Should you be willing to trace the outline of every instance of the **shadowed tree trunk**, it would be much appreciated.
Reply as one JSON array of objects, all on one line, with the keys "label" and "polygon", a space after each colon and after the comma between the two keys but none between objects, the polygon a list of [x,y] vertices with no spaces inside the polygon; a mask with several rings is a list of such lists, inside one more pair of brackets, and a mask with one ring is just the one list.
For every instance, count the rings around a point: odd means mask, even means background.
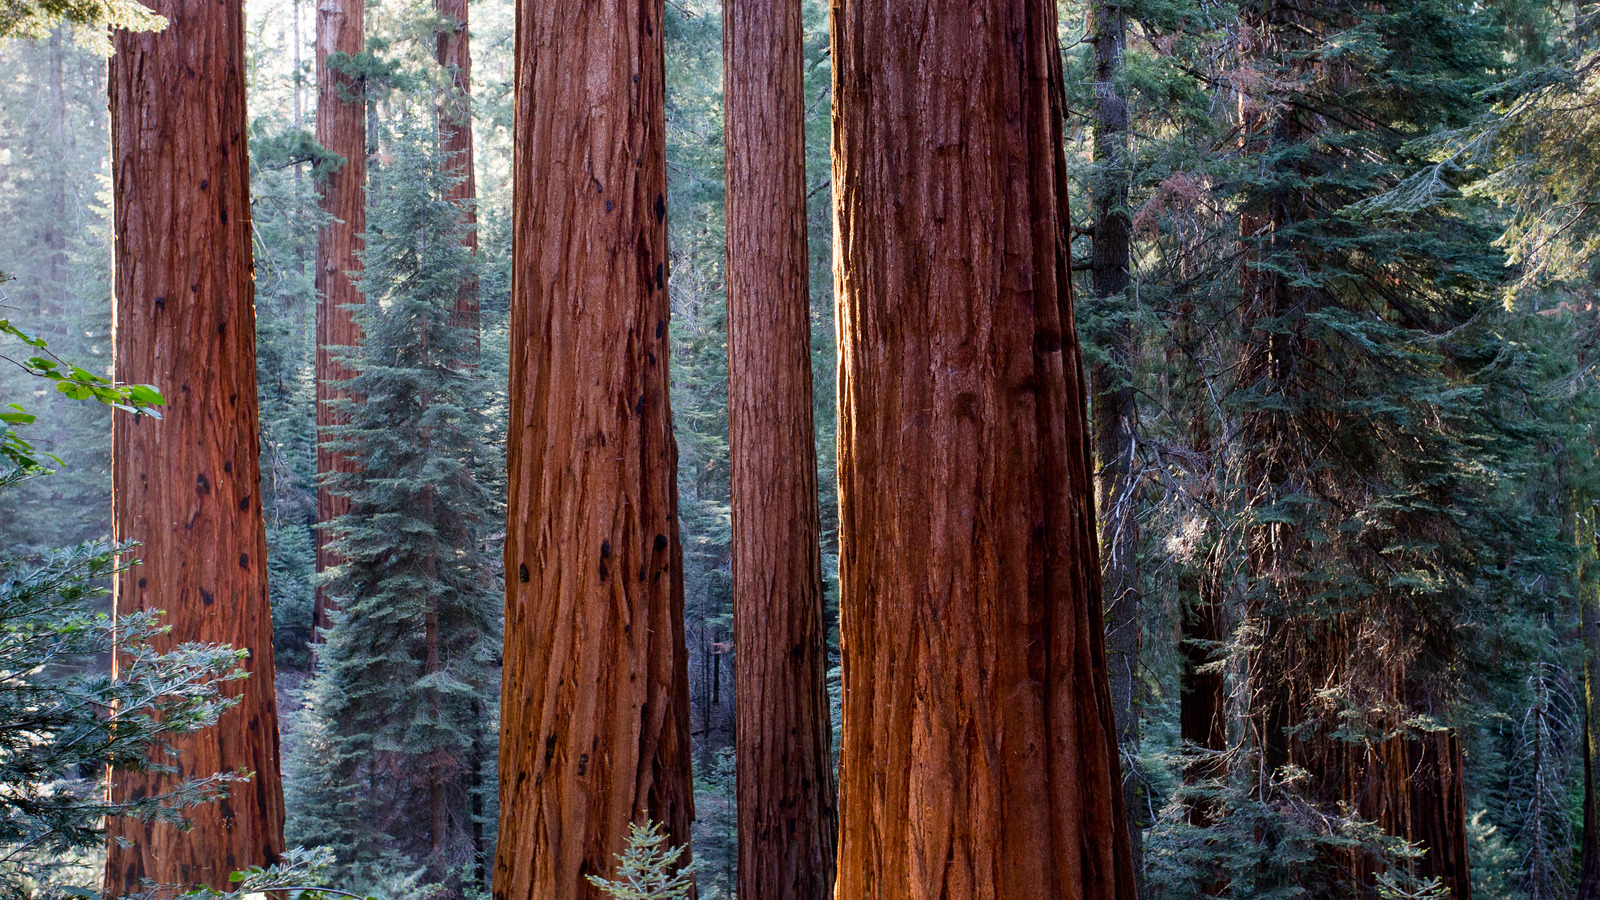
[{"label": "shadowed tree trunk", "polygon": [[[1127,179],[1128,107],[1118,88],[1126,39],[1126,13],[1117,0],[1096,0],[1091,6],[1091,39],[1094,49],[1094,205],[1091,283],[1095,302],[1108,320],[1099,331],[1106,360],[1091,372],[1101,550],[1104,561],[1104,592],[1110,689],[1118,728],[1119,749],[1124,762],[1137,757],[1140,732],[1138,689],[1141,639],[1141,605],[1139,529],[1135,503],[1137,410],[1133,387],[1133,333],[1128,292],[1131,243]],[[1138,773],[1133,765],[1126,766],[1122,785],[1136,875],[1141,869],[1142,840]]]},{"label": "shadowed tree trunk", "polygon": [[832,4],[838,314],[840,341],[841,638],[844,678],[838,898],[1134,898],[1134,885],[1106,670],[1099,568],[1082,367],[1073,320],[1056,6],[1048,0],[906,0],[897,4],[836,0]]},{"label": "shadowed tree trunk", "polygon": [[[444,24],[436,39],[436,61],[451,77],[451,91],[442,101],[438,112],[442,151],[448,163],[462,179],[446,195],[446,201],[464,201],[463,218],[469,228],[464,243],[475,255],[478,248],[476,225],[474,155],[471,115],[471,60],[468,21],[468,0],[435,0],[436,10]],[[475,338],[479,331],[479,302],[477,280],[473,279],[461,285],[457,295],[453,325],[471,330]]]},{"label": "shadowed tree trunk", "polygon": [[832,893],[837,824],[826,674],[827,669],[812,388],[806,206],[802,12],[800,0],[727,0],[724,9],[729,369],[738,778],[739,896],[826,900]]},{"label": "shadowed tree trunk", "polygon": [[[1221,595],[1222,586],[1216,572],[1219,561],[1212,559],[1203,563],[1204,569],[1193,578],[1193,597],[1182,597],[1181,629],[1182,679],[1180,703],[1180,730],[1183,741],[1201,751],[1219,753],[1227,748],[1226,687],[1224,673],[1214,666],[1217,647],[1228,638]],[[1225,773],[1219,758],[1202,755],[1184,769],[1184,778],[1187,784],[1218,777]],[[1212,804],[1197,803],[1190,806],[1189,819],[1193,825],[1206,826],[1214,823],[1216,811]]]},{"label": "shadowed tree trunk", "polygon": [[584,876],[611,874],[632,822],[662,823],[673,845],[687,844],[692,810],[682,556],[676,514],[676,451],[669,402],[663,0],[554,3],[520,0],[517,10],[508,468],[507,593],[500,769],[501,817],[493,886],[496,900],[599,898]]},{"label": "shadowed tree trunk", "polygon": [[[315,278],[318,296],[315,374],[317,400],[317,509],[319,522],[328,523],[349,512],[350,500],[331,490],[325,479],[351,470],[351,459],[327,446],[333,438],[328,429],[347,423],[349,417],[334,406],[349,396],[338,383],[354,374],[339,358],[340,353],[360,344],[361,332],[354,319],[354,308],[364,300],[349,272],[360,269],[359,255],[366,226],[366,109],[363,83],[328,64],[330,53],[353,55],[363,52],[364,10],[363,0],[317,0],[315,65],[318,91],[315,138],[324,148],[345,158],[342,167],[324,177],[321,208],[331,219],[319,234]],[[320,631],[330,627],[331,600],[320,581],[315,593],[313,642],[320,641]],[[327,546],[331,535],[320,529],[317,535],[316,568],[319,573],[341,561]]]},{"label": "shadowed tree trunk", "polygon": [[[1579,878],[1576,900],[1595,900],[1600,897],[1600,825],[1597,821],[1595,771],[1600,710],[1597,706],[1596,692],[1600,689],[1600,611],[1597,607],[1597,598],[1584,594],[1584,585],[1581,578],[1578,583],[1584,666],[1583,810],[1582,837]],[[1600,526],[1597,526],[1595,553],[1600,557]]]},{"label": "shadowed tree trunk", "polygon": [[141,881],[226,888],[231,871],[277,862],[283,849],[283,817],[265,534],[260,497],[255,332],[245,107],[244,24],[240,1],[163,0],[152,7],[170,21],[162,33],[117,33],[110,69],[114,206],[114,377],[121,382],[156,384],[168,400],[160,418],[113,417],[113,540],[140,542],[142,563],[113,581],[114,616],[159,607],[172,631],[151,643],[160,651],[193,641],[226,643],[249,652],[247,679],[226,684],[225,693],[240,699],[213,728],[173,739],[179,772],[170,774],[117,770],[112,773],[112,800],[125,800],[171,789],[186,778],[247,769],[254,777],[232,785],[229,798],[191,810],[192,830],[128,819],[109,819],[105,893],[116,898],[138,889]]}]

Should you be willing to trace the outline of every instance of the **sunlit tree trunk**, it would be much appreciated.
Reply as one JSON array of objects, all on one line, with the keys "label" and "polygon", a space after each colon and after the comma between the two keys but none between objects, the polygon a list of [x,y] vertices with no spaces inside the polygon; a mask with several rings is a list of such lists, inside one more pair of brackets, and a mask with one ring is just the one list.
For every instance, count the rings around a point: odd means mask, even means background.
[{"label": "sunlit tree trunk", "polygon": [[663,824],[673,845],[688,843],[692,808],[682,557],[676,513],[676,451],[669,402],[663,0],[548,2],[521,0],[517,8],[508,470],[507,587],[501,730],[501,816],[494,879],[497,900],[599,898],[584,876],[611,874],[631,823],[651,820]]},{"label": "sunlit tree trunk", "polygon": [[[361,268],[359,257],[366,225],[366,108],[363,82],[329,65],[329,56],[337,52],[352,56],[364,50],[364,5],[362,0],[317,0],[315,65],[317,82],[316,139],[324,148],[345,158],[341,167],[323,178],[321,209],[331,218],[318,235],[315,282],[318,295],[315,370],[317,405],[318,522],[327,523],[349,512],[350,499],[330,489],[325,479],[351,470],[352,460],[329,446],[336,439],[328,430],[346,423],[349,417],[335,407],[348,396],[338,383],[354,374],[339,356],[360,343],[361,333],[353,312],[364,300],[350,273]],[[320,640],[320,631],[328,628],[331,600],[320,582],[315,595],[313,641]],[[318,529],[316,563],[319,573],[340,562],[328,545],[331,534],[325,529]]]},{"label": "sunlit tree trunk", "polygon": [[1106,667],[1083,371],[1073,320],[1056,6],[1048,0],[907,0],[897,3],[837,0],[832,4],[837,281],[840,352],[841,639],[844,681],[838,898],[1131,898],[1134,887]]},{"label": "sunlit tree trunk", "polygon": [[824,900],[832,894],[837,823],[829,714],[812,388],[806,206],[802,12],[800,0],[727,0],[724,7],[729,369],[738,786],[739,896]]},{"label": "sunlit tree trunk", "polygon": [[105,893],[116,898],[138,889],[141,881],[226,888],[231,871],[276,862],[283,849],[283,816],[264,524],[260,499],[255,330],[245,103],[244,19],[240,1],[162,0],[153,9],[170,20],[165,32],[143,34],[117,32],[110,67],[114,210],[114,375],[118,381],[155,384],[167,398],[161,419],[116,416],[113,421],[113,539],[140,542],[141,564],[114,579],[113,615],[160,608],[171,631],[153,642],[159,650],[194,641],[226,643],[249,652],[248,679],[225,686],[239,701],[215,727],[175,739],[177,774],[114,770],[111,798],[125,800],[169,790],[184,778],[244,770],[255,774],[248,783],[235,783],[227,799],[191,811],[192,830],[128,819],[110,819]]}]

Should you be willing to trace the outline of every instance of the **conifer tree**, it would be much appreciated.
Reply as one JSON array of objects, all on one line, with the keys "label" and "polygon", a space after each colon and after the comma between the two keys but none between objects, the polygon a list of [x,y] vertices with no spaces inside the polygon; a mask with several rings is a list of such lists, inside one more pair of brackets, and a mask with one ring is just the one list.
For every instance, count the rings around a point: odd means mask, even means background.
[{"label": "conifer tree", "polygon": [[507,440],[506,633],[501,715],[500,822],[493,891],[506,900],[558,900],[595,896],[585,874],[609,875],[634,822],[657,821],[674,847],[686,843],[693,814],[683,580],[669,386],[663,0],[553,4],[522,0],[517,3],[509,427]]},{"label": "conifer tree", "polygon": [[162,608],[173,630],[151,644],[161,650],[196,641],[224,643],[248,652],[249,678],[226,691],[240,701],[211,729],[173,741],[177,760],[156,759],[171,769],[123,767],[112,772],[112,801],[151,795],[188,776],[245,770],[253,782],[234,786],[226,801],[194,810],[191,829],[115,818],[109,823],[105,889],[114,898],[138,890],[145,878],[160,884],[226,886],[234,870],[276,862],[283,851],[283,816],[265,536],[260,495],[254,297],[245,112],[244,27],[242,3],[169,0],[155,5],[170,24],[159,34],[117,33],[110,71],[115,238],[114,375],[117,381],[158,385],[168,400],[161,420],[113,419],[112,482],[113,540],[142,543],[140,566],[118,574],[112,590],[115,616]]},{"label": "conifer tree", "polygon": [[954,897],[1132,899],[1135,890],[1106,672],[1082,363],[1074,325],[1056,4],[1045,0],[921,1],[893,4],[839,0],[833,6],[834,162],[840,350],[840,564],[843,691],[837,896],[844,898]]},{"label": "conifer tree", "polygon": [[406,859],[425,869],[428,880],[463,890],[475,863],[472,788],[499,633],[495,588],[481,530],[495,503],[478,481],[481,395],[469,361],[477,349],[476,333],[454,324],[457,291],[474,274],[459,202],[449,197],[457,179],[435,148],[434,133],[402,133],[386,144],[387,163],[376,171],[360,287],[371,302],[356,313],[364,344],[340,360],[353,374],[339,386],[351,397],[339,404],[348,423],[334,430],[334,446],[357,465],[328,484],[350,503],[350,512],[331,523],[332,547],[342,557],[327,590],[338,606],[319,656],[300,753],[295,758],[297,817],[292,826],[297,839],[334,847],[347,869],[372,875],[374,861]]},{"label": "conifer tree", "polygon": [[727,110],[728,335],[735,642],[737,669],[739,894],[823,900],[831,895],[837,825],[828,701],[824,682],[827,658],[817,505],[806,227],[802,9],[799,0],[730,0],[725,5],[724,57]]},{"label": "conifer tree", "polygon": [[[473,254],[479,249],[476,222],[476,184],[471,95],[471,75],[472,67],[468,3],[464,0],[436,0],[436,10],[441,20],[436,40],[436,61],[443,69],[448,82],[437,113],[443,153],[456,179],[450,190],[450,198],[463,201],[460,206],[464,222],[463,239]],[[476,333],[479,329],[479,287],[475,279],[463,283],[457,303],[455,324]]]},{"label": "conifer tree", "polygon": [[1090,368],[1100,547],[1104,564],[1109,676],[1120,750],[1124,760],[1123,788],[1136,871],[1140,870],[1139,780],[1135,765],[1140,728],[1139,653],[1142,631],[1138,507],[1135,495],[1138,467],[1136,433],[1138,428],[1132,355],[1135,351],[1129,296],[1131,256],[1128,169],[1130,161],[1128,106],[1123,75],[1127,30],[1126,0],[1095,0],[1090,8],[1094,64],[1094,162],[1090,311],[1100,319],[1090,331],[1101,357]]},{"label": "conifer tree", "polygon": [[[315,370],[318,436],[317,455],[318,491],[317,522],[328,523],[348,512],[347,500],[329,487],[337,473],[348,473],[351,467],[349,459],[331,449],[329,429],[339,425],[339,386],[350,374],[340,364],[344,352],[360,343],[360,330],[355,321],[355,308],[363,302],[354,274],[360,265],[361,237],[366,230],[367,85],[360,71],[365,45],[365,0],[324,0],[316,6],[317,144],[343,161],[321,172],[322,209],[328,218],[319,233],[315,274],[317,295]],[[328,549],[329,536],[324,528],[317,533],[316,567],[319,574],[340,562]],[[329,627],[326,588],[319,583],[315,603],[312,639],[318,640],[317,629]]]}]

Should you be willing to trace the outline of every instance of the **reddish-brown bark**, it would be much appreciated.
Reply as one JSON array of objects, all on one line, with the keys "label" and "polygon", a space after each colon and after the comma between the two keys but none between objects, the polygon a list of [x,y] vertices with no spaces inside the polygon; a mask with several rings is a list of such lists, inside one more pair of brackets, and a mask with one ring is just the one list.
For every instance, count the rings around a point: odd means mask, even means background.
[{"label": "reddish-brown bark", "polygon": [[1132,900],[1134,885],[1106,670],[1082,364],[1073,324],[1056,6],[1049,0],[908,0],[898,3],[833,0],[834,152],[840,352],[841,635],[844,681],[837,897],[846,898],[1078,898]]},{"label": "reddish-brown bark", "polygon": [[829,714],[812,387],[806,208],[802,14],[800,0],[727,0],[724,9],[729,375],[738,777],[739,896],[823,900],[832,894],[837,826]]},{"label": "reddish-brown bark", "polygon": [[508,471],[507,583],[500,778],[501,814],[494,878],[495,900],[599,898],[583,876],[612,873],[633,821],[663,823],[673,845],[688,843],[692,808],[683,583],[676,511],[676,451],[669,403],[663,15],[662,0],[555,3],[520,0],[517,11]]},{"label": "reddish-brown bark", "polygon": [[[352,471],[353,460],[329,446],[336,439],[328,430],[346,423],[349,417],[336,408],[336,402],[349,396],[338,384],[354,372],[338,358],[341,352],[360,345],[361,333],[353,312],[364,300],[350,273],[360,269],[359,256],[366,227],[366,109],[361,81],[327,65],[332,53],[360,54],[364,46],[364,5],[362,0],[317,0],[315,64],[318,92],[315,139],[325,148],[345,158],[343,165],[323,178],[321,208],[331,219],[318,236],[315,282],[318,294],[315,370],[318,433],[317,448],[317,509],[319,522],[327,523],[349,512],[350,501],[324,483],[329,476]],[[319,631],[329,627],[330,598],[321,584],[316,587],[313,640],[319,640]],[[318,573],[339,563],[338,555],[327,546],[333,534],[321,528],[317,536],[316,564]]]},{"label": "reddish-brown bark", "polygon": [[[452,78],[450,92],[442,101],[438,112],[442,152],[461,180],[446,192],[446,199],[464,201],[463,220],[469,228],[463,242],[475,254],[478,248],[475,205],[476,197],[471,111],[471,60],[468,24],[468,0],[435,0],[436,11],[444,24],[436,37],[436,60]],[[470,329],[475,336],[479,329],[479,302],[477,281],[473,279],[464,283],[458,291],[452,325]]]},{"label": "reddish-brown bark", "polygon": [[110,819],[105,890],[113,898],[137,889],[141,881],[226,888],[231,871],[276,862],[283,849],[283,816],[264,526],[260,502],[255,330],[245,106],[244,23],[240,1],[163,0],[152,7],[170,22],[160,34],[117,33],[110,68],[114,195],[114,374],[118,381],[155,384],[168,399],[161,420],[118,416],[113,422],[113,538],[140,542],[141,564],[114,579],[113,615],[162,608],[172,631],[153,642],[157,650],[195,641],[226,643],[249,651],[248,679],[227,684],[226,692],[241,699],[215,727],[175,739],[179,774],[113,771],[111,797],[122,800],[172,789],[182,778],[243,770],[255,773],[250,782],[233,785],[229,798],[191,811],[192,831],[127,819]]}]

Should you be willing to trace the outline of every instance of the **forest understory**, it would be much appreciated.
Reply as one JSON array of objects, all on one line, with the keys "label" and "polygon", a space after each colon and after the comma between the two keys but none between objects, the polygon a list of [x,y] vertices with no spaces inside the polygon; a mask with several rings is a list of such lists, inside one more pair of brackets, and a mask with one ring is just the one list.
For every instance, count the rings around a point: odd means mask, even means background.
[{"label": "forest understory", "polygon": [[620,898],[1239,900],[1600,900],[1600,305],[1600,8],[1543,0],[838,0],[171,0],[3,0],[0,44],[0,894],[5,898],[336,895],[401,900]]}]

